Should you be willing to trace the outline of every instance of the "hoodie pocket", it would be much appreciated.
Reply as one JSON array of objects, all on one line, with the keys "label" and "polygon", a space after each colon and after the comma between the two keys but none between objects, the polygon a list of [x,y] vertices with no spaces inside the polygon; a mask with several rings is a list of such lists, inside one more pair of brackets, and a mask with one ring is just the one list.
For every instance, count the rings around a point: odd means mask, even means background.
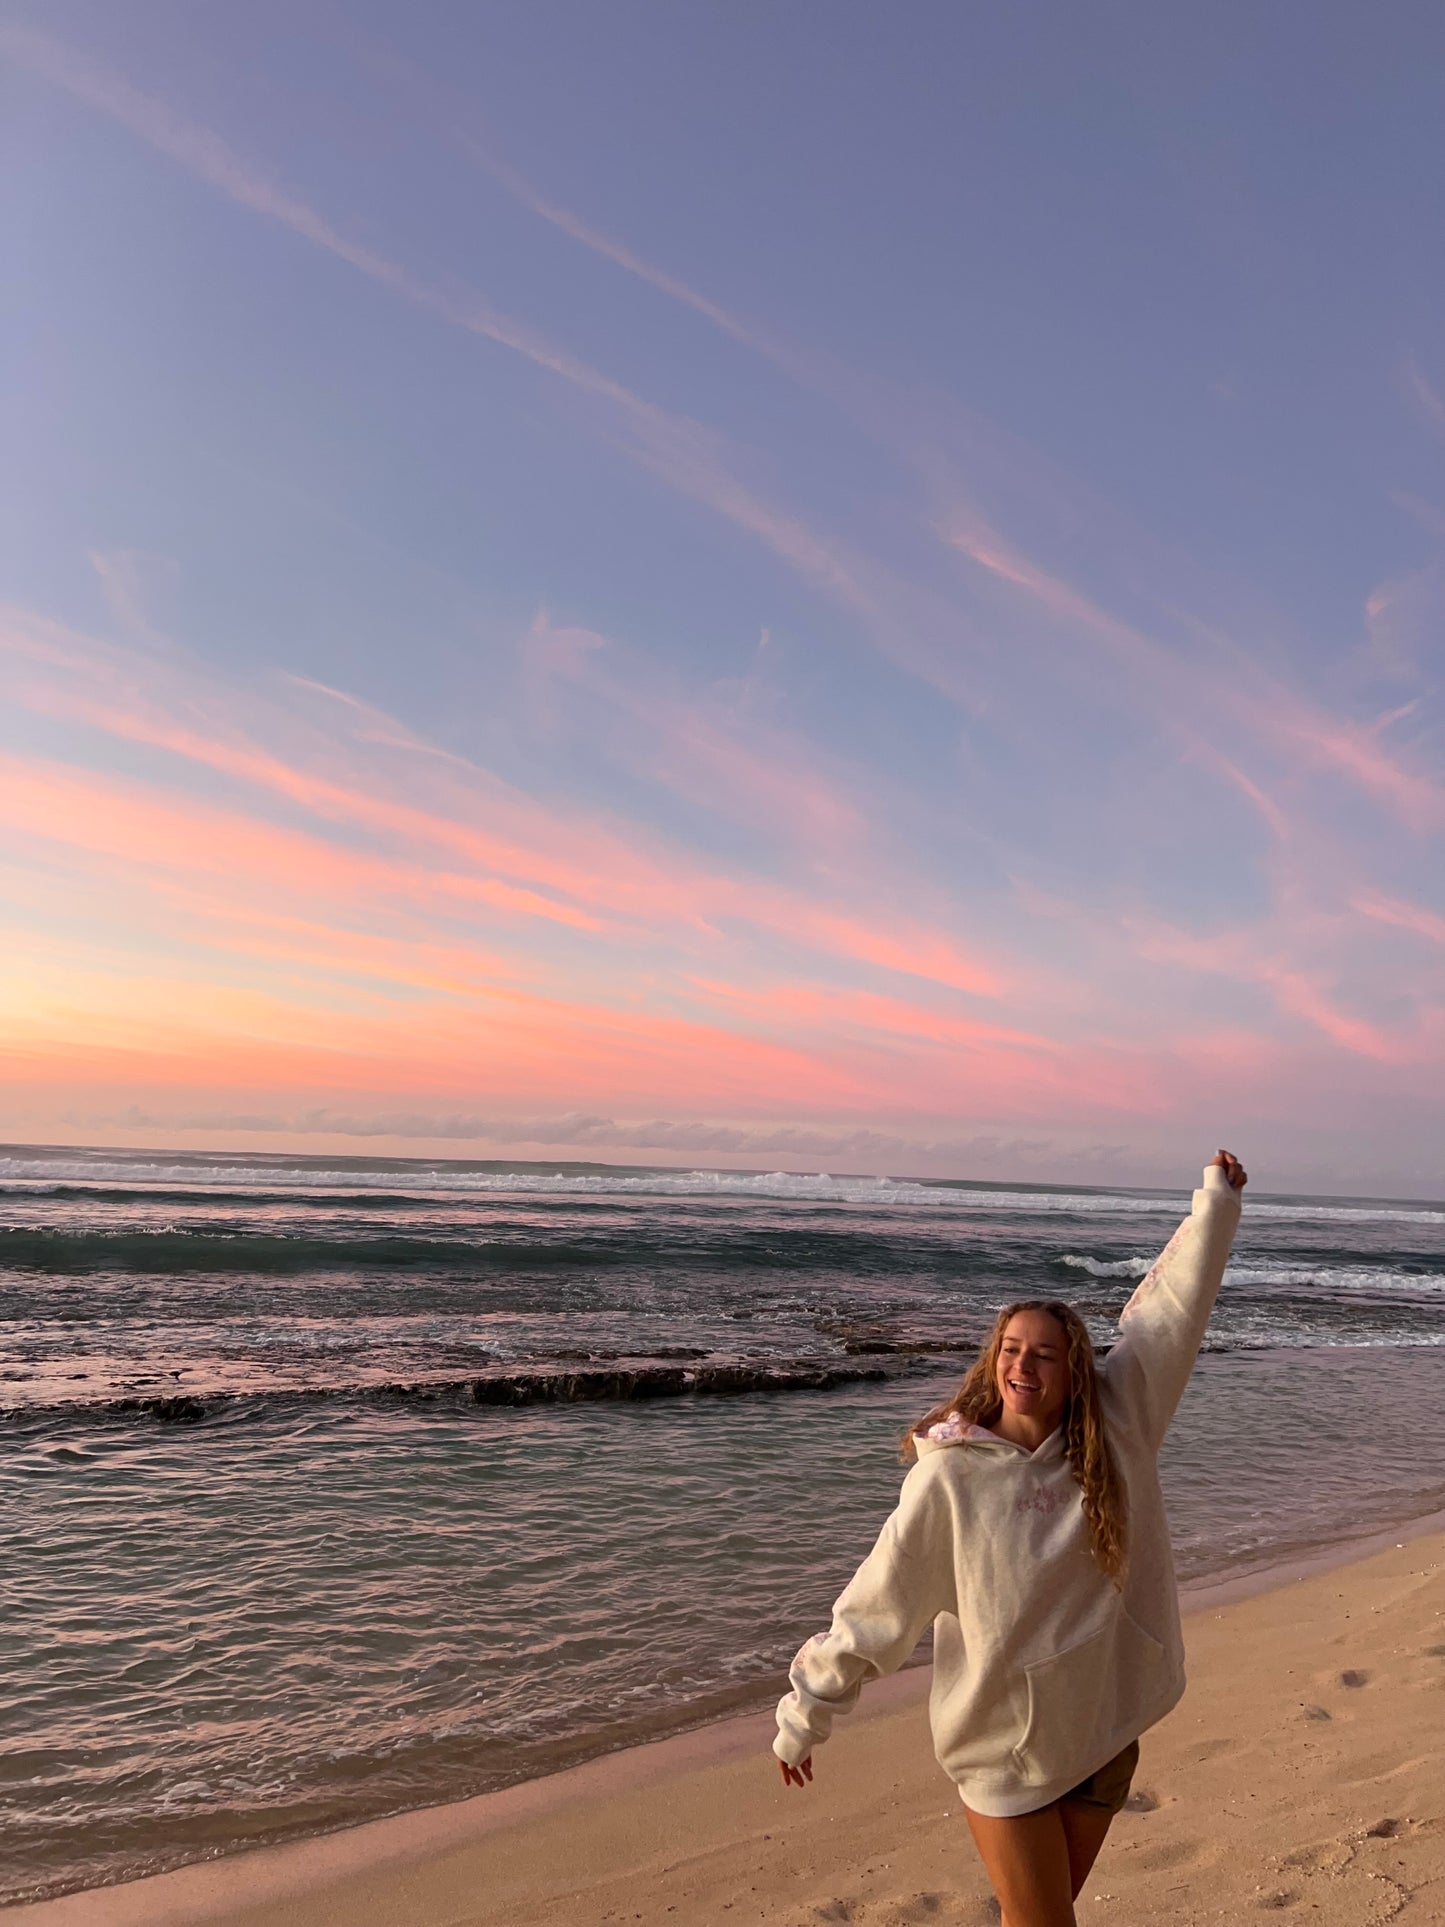
[{"label": "hoodie pocket", "polygon": [[1171,1672],[1163,1645],[1120,1609],[1105,1628],[1064,1652],[1026,1668],[1028,1708],[1025,1730],[1014,1750],[1014,1760],[1026,1785],[1046,1785],[1077,1770],[1082,1776],[1090,1760],[1100,1763],[1113,1743],[1131,1739],[1155,1713]]}]

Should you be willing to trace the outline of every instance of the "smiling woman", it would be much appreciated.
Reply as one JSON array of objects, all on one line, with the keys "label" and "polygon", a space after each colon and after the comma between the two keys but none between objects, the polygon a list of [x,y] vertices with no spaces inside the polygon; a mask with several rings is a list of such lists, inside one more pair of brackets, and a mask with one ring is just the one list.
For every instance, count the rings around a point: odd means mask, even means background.
[{"label": "smiling woman", "polygon": [[957,1787],[1008,1927],[1074,1927],[1073,1903],[1130,1788],[1141,1734],[1177,1705],[1185,1684],[1178,1602],[1156,1462],[1165,1432],[1190,1376],[1234,1239],[1246,1173],[1233,1154],[1221,1150],[1206,1169],[1190,1212],[1123,1310],[1120,1340],[1098,1371],[1086,1327],[1070,1306],[1040,1299],[1006,1307],[958,1392],[913,1428],[908,1441],[919,1458],[873,1551],[836,1604],[830,1633],[807,1642],[794,1659],[774,1749],[790,1786],[811,1781],[811,1752],[868,1679],[898,1669],[932,1623],[935,1677],[930,1706],[937,1758]]},{"label": "smiling woman", "polygon": [[1001,1438],[1033,1453],[1062,1425],[1067,1457],[1079,1485],[1094,1557],[1103,1570],[1116,1578],[1123,1569],[1126,1535],[1126,1507],[1117,1467],[1109,1447],[1092,1344],[1085,1322],[1073,1308],[1059,1300],[1027,1300],[1003,1307],[981,1355],[953,1399],[938,1407],[904,1438],[905,1454],[912,1455],[915,1433],[946,1443],[975,1433]]}]

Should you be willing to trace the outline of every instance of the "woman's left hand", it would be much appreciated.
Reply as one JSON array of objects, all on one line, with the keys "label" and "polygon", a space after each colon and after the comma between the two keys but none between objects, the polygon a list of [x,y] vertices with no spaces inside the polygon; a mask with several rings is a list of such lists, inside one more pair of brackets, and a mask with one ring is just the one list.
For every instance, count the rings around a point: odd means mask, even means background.
[{"label": "woman's left hand", "polygon": [[1224,1169],[1227,1179],[1233,1189],[1239,1191],[1243,1189],[1248,1181],[1246,1171],[1238,1159],[1230,1152],[1221,1148],[1214,1158],[1210,1159],[1210,1167],[1219,1166]]}]

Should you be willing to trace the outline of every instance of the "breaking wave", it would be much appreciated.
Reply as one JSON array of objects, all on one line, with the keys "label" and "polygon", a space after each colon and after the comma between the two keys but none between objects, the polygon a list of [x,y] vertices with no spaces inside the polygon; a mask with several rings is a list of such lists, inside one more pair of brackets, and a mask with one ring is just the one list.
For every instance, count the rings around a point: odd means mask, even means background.
[{"label": "breaking wave", "polygon": [[1116,1261],[1099,1260],[1086,1255],[1064,1254],[1058,1260],[1063,1266],[1084,1271],[1090,1276],[1098,1279],[1141,1278],[1146,1274],[1153,1262],[1152,1258],[1132,1257]]},{"label": "breaking wave", "polygon": [[[1170,1214],[1187,1208],[1188,1188],[1161,1192],[872,1176],[617,1166],[582,1167],[558,1163],[490,1164],[243,1158],[120,1157],[113,1155],[0,1156],[0,1189],[9,1196],[99,1196],[103,1186],[110,1199],[156,1200],[160,1193],[218,1202],[222,1193],[255,1201],[264,1194],[329,1193],[393,1205],[406,1196],[493,1198],[501,1196],[726,1198],[796,1200],[860,1206],[915,1206],[943,1210],[1044,1214]],[[1445,1208],[1434,1202],[1260,1198],[1250,1194],[1251,1216],[1326,1221],[1445,1221]]]}]

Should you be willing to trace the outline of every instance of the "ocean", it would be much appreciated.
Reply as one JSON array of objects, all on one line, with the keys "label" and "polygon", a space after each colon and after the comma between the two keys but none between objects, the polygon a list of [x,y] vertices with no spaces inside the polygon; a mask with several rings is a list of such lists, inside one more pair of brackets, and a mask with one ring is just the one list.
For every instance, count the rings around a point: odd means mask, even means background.
[{"label": "ocean", "polygon": [[[1106,1344],[1119,1310],[1184,1211],[1191,1172],[1176,1193],[606,1166],[6,1148],[0,1155],[0,1473],[7,1533],[0,1639],[0,1902],[50,1895],[482,1791],[766,1701],[873,1539],[897,1492],[899,1433],[955,1384],[999,1304],[1022,1294],[1068,1297]],[[1165,1446],[1164,1477],[1181,1579],[1195,1583],[1272,1564],[1445,1508],[1445,1205],[1272,1196],[1253,1189],[1202,1361]]]}]

